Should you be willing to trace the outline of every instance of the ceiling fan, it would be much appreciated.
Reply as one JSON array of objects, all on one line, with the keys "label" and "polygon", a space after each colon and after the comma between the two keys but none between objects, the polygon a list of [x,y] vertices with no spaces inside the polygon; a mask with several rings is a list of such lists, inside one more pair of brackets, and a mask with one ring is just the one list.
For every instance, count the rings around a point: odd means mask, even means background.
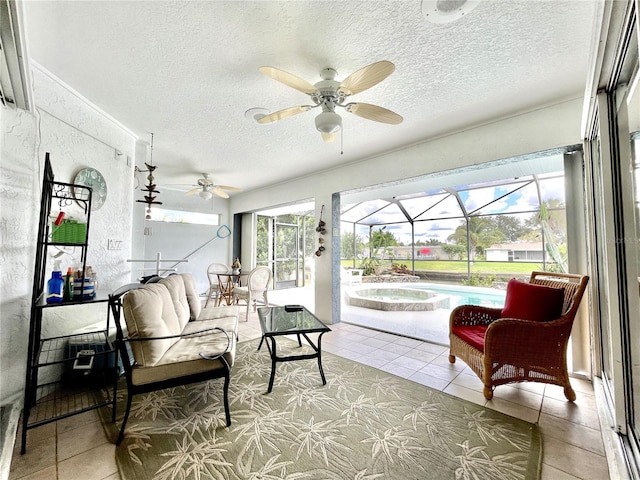
[{"label": "ceiling fan", "polygon": [[190,196],[198,193],[200,197],[206,200],[211,199],[214,194],[222,198],[230,198],[226,191],[241,191],[240,188],[222,185],[216,185],[208,178],[209,174],[203,173],[203,177],[197,180],[197,185],[192,185],[194,188],[185,193],[186,196]]},{"label": "ceiling fan", "polygon": [[322,111],[315,118],[316,129],[320,132],[324,141],[329,142],[335,140],[337,133],[342,127],[342,118],[334,111],[338,107],[344,108],[348,112],[363,118],[387,124],[399,124],[403,121],[403,117],[385,108],[367,103],[350,102],[345,104],[347,98],[372,87],[379,83],[396,70],[394,64],[388,61],[378,61],[354,72],[341,82],[334,80],[338,72],[332,68],[325,68],[320,73],[322,80],[313,85],[297,76],[271,66],[265,66],[258,68],[262,73],[290,87],[309,95],[314,105],[304,105],[289,107],[261,117],[257,119],[258,123],[265,124],[288,118],[315,108],[320,107]]}]

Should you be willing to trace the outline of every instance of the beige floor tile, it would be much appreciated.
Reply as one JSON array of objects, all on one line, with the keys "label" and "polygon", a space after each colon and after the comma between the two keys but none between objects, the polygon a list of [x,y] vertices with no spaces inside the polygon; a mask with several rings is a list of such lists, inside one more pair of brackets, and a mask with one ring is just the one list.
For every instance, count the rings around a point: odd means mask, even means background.
[{"label": "beige floor tile", "polygon": [[485,406],[489,408],[514,417],[533,423],[538,422],[539,411],[511,402],[494,397],[492,400],[486,402]]},{"label": "beige floor tile", "polygon": [[101,421],[97,421],[78,428],[58,434],[58,449],[57,456],[59,462],[108,442]]},{"label": "beige floor tile", "polygon": [[545,396],[543,401],[542,408],[542,412],[597,430],[601,427],[597,411],[589,408],[581,407],[577,404],[566,400],[558,400]]},{"label": "beige floor tile", "polygon": [[385,361],[385,363],[391,362],[401,356],[400,354],[384,350],[378,349],[368,354],[367,356],[372,356],[380,358],[380,359]]},{"label": "beige floor tile", "polygon": [[57,467],[54,465],[39,471],[19,478],[19,480],[57,480]]},{"label": "beige floor tile", "polygon": [[542,395],[546,394],[546,388],[548,384],[536,382],[532,382],[524,381],[526,382],[521,382],[508,384],[510,387],[538,394],[538,395]]},{"label": "beige floor tile", "polygon": [[67,431],[75,429],[100,420],[97,410],[93,410],[86,412],[63,419],[57,422],[57,433],[58,435]]},{"label": "beige floor tile", "polygon": [[503,385],[495,388],[494,391],[494,398],[497,398],[511,402],[539,411],[541,407],[543,396],[530,392],[514,388],[509,385]]},{"label": "beige floor tile", "polygon": [[375,355],[364,355],[358,358],[358,362],[362,363],[375,368],[379,368],[388,363],[388,359],[381,358]]},{"label": "beige floor tile", "polygon": [[467,368],[467,365],[462,361],[451,364],[448,359],[448,353],[446,354],[442,354],[436,357],[431,363],[431,364],[443,367],[448,369],[453,370],[460,372]]},{"label": "beige floor tile", "polygon": [[383,371],[404,378],[408,378],[416,372],[416,370],[408,368],[392,363],[388,363],[378,368]]},{"label": "beige floor tile", "polygon": [[484,397],[481,391],[473,390],[460,385],[454,383],[450,383],[443,391],[458,398],[466,400],[481,406],[485,405],[487,401]]},{"label": "beige floor tile", "polygon": [[21,431],[18,429],[18,436],[14,448],[9,477],[11,479],[18,478],[41,471],[56,465],[56,444],[55,440],[56,424],[53,423],[32,429],[27,432],[27,437],[26,454],[20,455],[21,443]]},{"label": "beige floor tile", "polygon": [[406,337],[398,336],[394,342],[399,344],[413,348],[417,347],[423,343],[422,341],[411,338]]},{"label": "beige floor tile", "polygon": [[408,379],[418,383],[440,391],[444,390],[451,381],[445,379],[439,378],[422,371],[418,371],[411,375]]},{"label": "beige floor tile", "polygon": [[452,383],[466,388],[481,392],[483,392],[484,386],[481,380],[475,375],[469,375],[461,374],[453,379]]},{"label": "beige floor tile", "polygon": [[401,356],[388,363],[391,365],[395,365],[400,366],[413,371],[417,371],[423,368],[429,364],[429,362],[422,360],[412,358],[405,356]]},{"label": "beige floor tile", "polygon": [[579,478],[569,474],[549,465],[542,463],[541,480],[580,480]]},{"label": "beige floor tile", "polygon": [[398,356],[403,355],[412,350],[412,347],[407,346],[396,343],[390,342],[385,345],[381,346],[380,349],[389,352],[391,352],[398,355]]},{"label": "beige floor tile", "polygon": [[545,435],[543,435],[543,463],[581,479],[590,480],[592,479],[605,480],[609,479],[608,465],[605,457],[596,454]]},{"label": "beige floor tile", "polygon": [[346,350],[356,352],[362,355],[369,354],[377,350],[377,347],[369,345],[362,343],[352,342],[342,347]]},{"label": "beige floor tile", "polygon": [[362,345],[366,345],[376,349],[382,348],[388,344],[389,342],[385,340],[376,338],[374,337],[369,337],[362,341]]},{"label": "beige floor tile", "polygon": [[604,449],[601,431],[570,422],[566,420],[543,413],[540,416],[539,424],[542,432],[545,436],[552,437],[556,439],[596,453],[600,455],[604,455]]},{"label": "beige floor tile", "polygon": [[[341,357],[356,361],[360,361],[358,360],[363,357],[363,354],[359,352],[344,349],[340,349],[340,353],[339,354]],[[331,350],[326,350],[329,351]]]},{"label": "beige floor tile", "polygon": [[457,370],[444,367],[440,366],[430,363],[422,369],[421,368],[420,372],[428,374],[432,376],[446,380],[450,382],[461,373]]},{"label": "beige floor tile", "polygon": [[417,348],[432,353],[439,355],[446,353],[448,354],[449,349],[446,347],[426,342],[423,342],[422,344],[415,348]]},{"label": "beige floor tile", "polygon": [[58,473],[60,479],[102,480],[118,471],[115,459],[115,445],[110,443],[106,443],[81,453],[58,463]]},{"label": "beige floor tile", "polygon": [[432,362],[437,356],[436,354],[432,353],[416,348],[415,348],[405,353],[404,357],[412,358],[423,361],[428,363]]}]

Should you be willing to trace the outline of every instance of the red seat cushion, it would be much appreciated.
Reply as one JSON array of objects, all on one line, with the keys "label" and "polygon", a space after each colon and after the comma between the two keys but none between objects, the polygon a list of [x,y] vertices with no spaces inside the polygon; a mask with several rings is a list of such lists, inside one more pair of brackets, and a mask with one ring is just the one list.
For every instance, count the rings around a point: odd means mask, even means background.
[{"label": "red seat cushion", "polygon": [[555,320],[561,316],[564,300],[564,288],[556,288],[522,282],[516,279],[512,279],[508,282],[505,303],[501,316],[503,318],[513,318],[543,322]]},{"label": "red seat cushion", "polygon": [[489,326],[483,325],[475,325],[471,326],[457,326],[452,328],[452,333],[453,333],[468,344],[481,351],[484,352],[484,342],[486,331]]}]

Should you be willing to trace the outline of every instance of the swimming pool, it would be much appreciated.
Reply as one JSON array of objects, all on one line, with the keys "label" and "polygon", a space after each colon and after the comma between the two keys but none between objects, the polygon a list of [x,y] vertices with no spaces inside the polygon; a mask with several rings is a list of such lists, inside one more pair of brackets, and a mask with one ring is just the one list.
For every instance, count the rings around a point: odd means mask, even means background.
[{"label": "swimming pool", "polygon": [[420,311],[442,309],[452,309],[459,305],[469,304],[500,308],[504,305],[505,291],[482,287],[471,287],[460,285],[453,285],[422,283],[399,284],[379,284],[363,285],[356,288],[351,288],[346,291],[346,298],[350,305],[366,308],[389,311]]},{"label": "swimming pool", "polygon": [[467,304],[502,308],[504,305],[506,290],[500,290],[484,287],[475,287],[460,285],[430,284],[425,283],[411,284],[411,288],[432,291],[441,294],[450,296],[450,305],[453,309],[455,306]]}]

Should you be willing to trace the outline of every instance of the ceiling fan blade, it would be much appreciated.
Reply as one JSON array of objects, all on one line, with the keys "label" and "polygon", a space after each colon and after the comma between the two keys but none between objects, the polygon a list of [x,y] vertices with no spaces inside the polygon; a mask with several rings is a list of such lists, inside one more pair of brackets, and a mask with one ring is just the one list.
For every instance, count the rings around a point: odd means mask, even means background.
[{"label": "ceiling fan blade", "polygon": [[230,197],[229,196],[225,191],[221,190],[218,186],[214,186],[210,191],[214,194],[222,198],[228,199]]},{"label": "ceiling fan blade", "polygon": [[300,77],[274,67],[267,66],[263,66],[259,68],[262,73],[290,87],[309,95],[312,95],[318,92],[318,89],[313,85]]},{"label": "ceiling fan blade", "polygon": [[380,61],[359,69],[353,73],[340,83],[338,90],[346,95],[351,95],[359,93],[374,86],[386,78],[395,70],[395,66],[392,62],[386,61]]},{"label": "ceiling fan blade", "polygon": [[190,196],[195,194],[202,190],[202,187],[199,186],[190,190],[185,193],[185,196]]},{"label": "ceiling fan blade", "polygon": [[399,124],[403,122],[403,117],[396,113],[382,107],[366,103],[350,103],[344,106],[347,111],[363,118],[383,123],[392,124]]},{"label": "ceiling fan blade", "polygon": [[243,190],[241,188],[223,185],[215,185],[215,188],[222,189],[220,190],[234,191],[239,192]]},{"label": "ceiling fan blade", "polygon": [[336,138],[337,136],[337,132],[329,133],[321,132],[321,134],[323,141],[329,143],[329,142],[333,142]]},{"label": "ceiling fan blade", "polygon": [[304,105],[300,106],[291,107],[266,115],[257,120],[259,124],[265,124],[272,123],[279,120],[285,119],[307,111],[313,107]]}]

